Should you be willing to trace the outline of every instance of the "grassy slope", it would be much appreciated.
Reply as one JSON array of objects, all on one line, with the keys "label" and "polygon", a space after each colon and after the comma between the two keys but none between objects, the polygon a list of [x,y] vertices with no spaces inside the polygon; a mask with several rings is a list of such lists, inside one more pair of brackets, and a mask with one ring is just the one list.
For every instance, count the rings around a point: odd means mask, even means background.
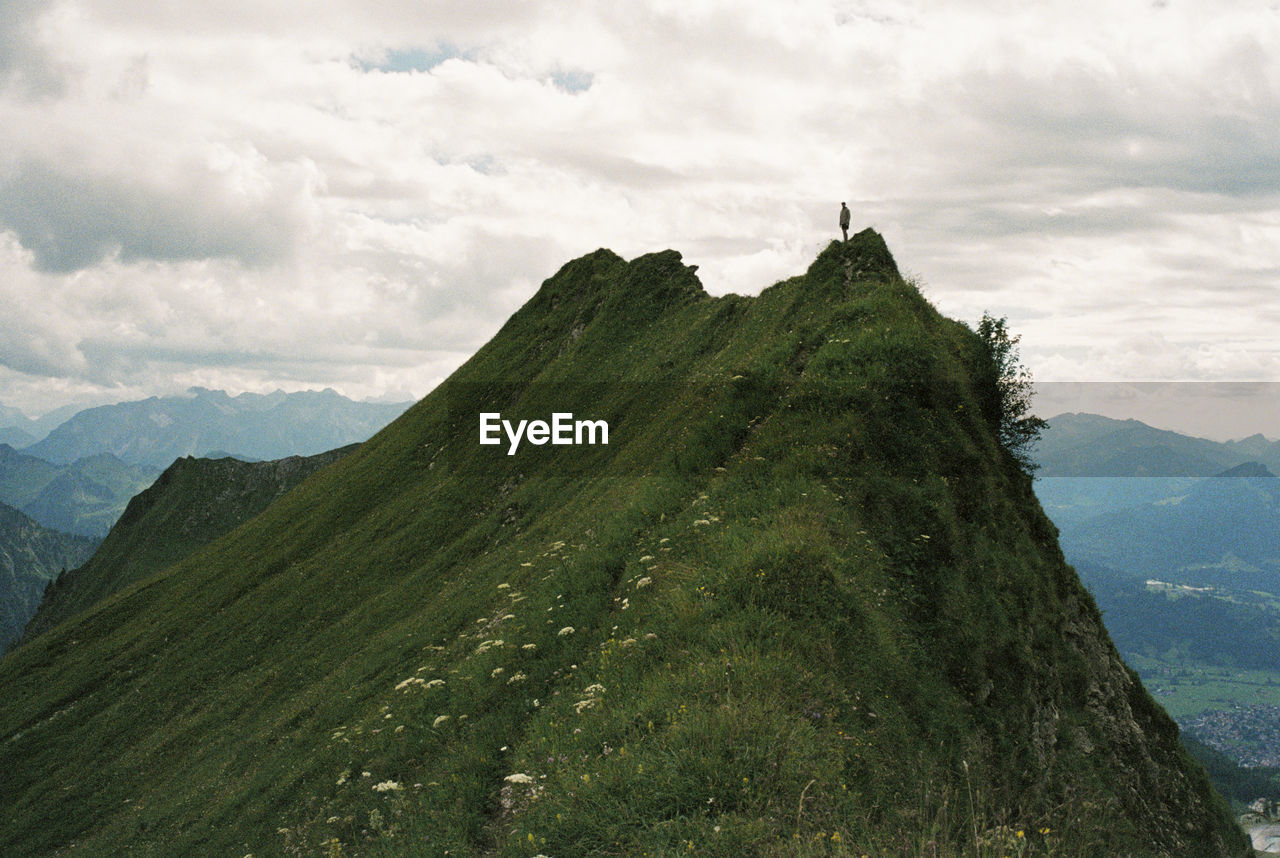
[{"label": "grassy slope", "polygon": [[[1005,820],[1061,854],[1243,854],[1219,804],[1176,744],[1174,727],[1121,664],[1022,476],[996,446],[969,379],[981,361],[975,335],[939,315],[896,275],[877,235],[866,233],[824,252],[808,273],[751,298],[707,298],[673,252],[624,261],[604,250],[568,264],[456,375],[390,427],[223,540],[47,633],[0,662],[0,770],[8,773],[0,841],[15,855],[63,848],[71,854],[312,853],[340,844],[343,854],[753,854],[852,854],[966,839]],[[478,411],[537,418],[561,410],[611,421],[609,447],[503,449],[476,445]],[[842,256],[867,273],[847,290]]]},{"label": "grassy slope", "polygon": [[266,462],[245,462],[231,458],[215,459],[182,458],[174,462],[149,488],[134,497],[91,560],[55,581],[24,631],[28,640],[70,616],[177,561],[253,517],[316,470],[334,462],[353,449],[354,445],[309,457],[294,457]]}]

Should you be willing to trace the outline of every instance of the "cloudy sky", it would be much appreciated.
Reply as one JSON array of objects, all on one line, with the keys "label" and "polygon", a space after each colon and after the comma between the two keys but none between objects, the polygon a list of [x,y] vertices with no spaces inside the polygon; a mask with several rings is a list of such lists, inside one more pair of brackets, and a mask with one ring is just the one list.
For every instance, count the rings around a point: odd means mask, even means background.
[{"label": "cloudy sky", "polygon": [[1007,318],[1037,379],[1057,381],[1280,381],[1280,3],[1264,2],[913,2],[909,0],[498,2],[491,0],[172,3],[0,0],[0,402],[34,415],[66,403],[116,401],[204,386],[237,392],[332,387],[351,397],[420,398],[469,355],[566,260],[604,245],[628,257],[674,246],[714,293],[752,293],[802,270],[834,234],[839,201],[848,200],[856,227],[873,225],[941,311],[973,323],[985,309]]}]

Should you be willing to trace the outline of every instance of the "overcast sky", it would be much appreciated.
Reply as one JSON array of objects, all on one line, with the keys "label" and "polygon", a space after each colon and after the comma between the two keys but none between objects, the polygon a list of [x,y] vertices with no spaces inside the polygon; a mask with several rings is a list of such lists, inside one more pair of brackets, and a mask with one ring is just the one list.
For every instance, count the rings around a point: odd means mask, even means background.
[{"label": "overcast sky", "polygon": [[881,230],[902,267],[944,313],[973,323],[988,309],[1022,335],[1023,358],[1040,380],[1280,380],[1280,4],[1269,2],[910,2],[903,0],[539,2],[177,2],[0,0],[0,402],[34,415],[68,402],[120,401],[201,386],[254,392],[332,387],[351,397],[420,398],[479,347],[564,261],[605,245],[627,257],[672,246],[694,265],[710,293],[753,293],[804,268],[835,234],[839,201],[848,200],[855,225]]}]

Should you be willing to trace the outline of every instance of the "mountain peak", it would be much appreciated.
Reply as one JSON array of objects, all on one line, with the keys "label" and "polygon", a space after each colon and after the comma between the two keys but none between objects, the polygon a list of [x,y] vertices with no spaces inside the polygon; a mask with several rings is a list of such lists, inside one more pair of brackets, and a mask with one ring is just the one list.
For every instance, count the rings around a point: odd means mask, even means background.
[{"label": "mountain peak", "polygon": [[578,302],[596,300],[611,279],[610,275],[627,264],[625,260],[608,248],[601,248],[565,263],[554,275],[544,281],[528,304],[533,305],[543,305],[554,310],[566,301]]},{"label": "mountain peak", "polygon": [[[978,789],[993,818],[1031,833],[1048,824],[1073,855],[1104,841],[1110,854],[1244,854],[1242,838],[1177,745],[1177,728],[1126,670],[1019,468],[984,412],[978,374],[989,370],[977,333],[944,318],[901,278],[881,236],[867,229],[821,253],[807,276],[793,277],[751,298],[710,298],[675,250],[625,260],[604,249],[564,265],[470,361],[381,433],[220,539],[28,642],[0,664],[0,685],[22,690],[0,701],[0,762],[19,779],[0,837],[14,852],[128,854],[162,841],[170,851],[224,852],[270,840],[301,851],[395,852],[414,842],[433,854],[655,852],[713,844],[726,854],[773,854],[835,836],[879,855],[933,834],[949,799]],[[569,412],[603,426],[608,441],[534,439],[534,425]],[[488,446],[484,418],[494,411],[528,432],[526,445]],[[938,851],[959,854],[967,833],[948,821]]]},{"label": "mountain peak", "polygon": [[837,273],[847,281],[871,278],[888,279],[899,279],[901,274],[883,236],[870,227],[853,235],[846,241],[832,240],[808,269],[807,276],[826,280]]},{"label": "mountain peak", "polygon": [[696,275],[697,266],[685,265],[681,254],[677,251],[668,249],[639,256],[628,263],[626,275],[620,284],[621,288],[614,292],[615,298],[630,304],[641,303],[659,312],[675,306],[708,297]]},{"label": "mountain peak", "polygon": [[1268,478],[1273,478],[1276,476],[1263,464],[1258,462],[1250,461],[1238,465],[1223,471],[1215,475],[1217,477],[1246,477],[1255,478],[1259,477]]},{"label": "mountain peak", "polygon": [[530,303],[555,310],[565,301],[598,303],[610,296],[631,303],[637,301],[666,303],[706,295],[695,274],[696,266],[685,266],[681,252],[671,249],[644,254],[628,262],[609,249],[602,248],[567,263],[554,275],[544,282]]}]

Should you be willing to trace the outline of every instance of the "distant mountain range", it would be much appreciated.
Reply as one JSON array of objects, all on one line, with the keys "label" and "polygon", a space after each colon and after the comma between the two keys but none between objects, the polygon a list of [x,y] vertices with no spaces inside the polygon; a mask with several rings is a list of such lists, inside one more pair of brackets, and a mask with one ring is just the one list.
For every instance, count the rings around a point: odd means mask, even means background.
[{"label": "distant mountain range", "polygon": [[1033,455],[1038,465],[1036,492],[1048,515],[1063,530],[1094,516],[1168,500],[1188,490],[1197,480],[1217,475],[1251,462],[1273,473],[1280,473],[1280,442],[1269,441],[1260,434],[1239,441],[1219,442],[1155,428],[1136,420],[1120,420],[1093,414],[1066,413],[1050,418]]},{"label": "distant mountain range", "polygon": [[359,445],[353,445],[313,456],[251,463],[230,458],[210,459],[183,458],[174,462],[151,486],[131,500],[125,512],[89,561],[61,577],[50,587],[24,632],[26,640],[64,619],[179,560],[253,517],[314,472],[340,459]]},{"label": "distant mountain range", "polygon": [[[157,494],[139,496],[129,539],[113,537],[95,575],[77,577],[82,586],[61,588],[75,597],[61,599],[49,615],[83,606],[152,571],[244,521],[311,471],[334,459],[399,415],[409,405],[358,403],[330,391],[229,397],[225,392],[193,388],[190,396],[154,398],[79,411],[64,408],[32,421],[16,409],[0,405],[0,439],[25,444],[23,450],[0,441],[0,503],[24,519],[23,544],[32,544],[31,527],[42,527],[41,544],[93,545],[106,536],[134,498],[172,464]],[[64,567],[78,567],[90,553],[46,555],[25,549],[14,554],[0,581],[1,643],[6,645],[34,612],[45,586]],[[223,457],[278,460],[253,465],[227,458],[220,462],[192,464],[191,453],[211,451]],[[203,510],[183,509],[180,498],[199,496]],[[99,570],[115,563],[123,566],[109,574]],[[92,538],[77,542],[70,534]]]},{"label": "distant mountain range", "polygon": [[1063,550],[1075,561],[1105,564],[1131,577],[1150,577],[1198,586],[1221,586],[1280,591],[1280,480],[1260,463],[1245,463],[1184,487],[1174,485],[1163,499],[1103,512],[1060,528]]},{"label": "distant mountain range", "polygon": [[272,460],[295,455],[312,455],[365,440],[404,411],[410,403],[372,403],[351,401],[330,389],[288,394],[280,392],[264,395],[246,393],[233,397],[222,391],[193,388],[188,396],[157,397],[80,411],[23,452],[56,464],[68,464],[87,456],[108,452],[126,463],[164,468],[183,456],[203,456],[218,450],[248,460]]},{"label": "distant mountain range", "polygon": [[1154,428],[1135,420],[1118,420],[1091,414],[1064,414],[1051,418],[1037,449],[1038,472],[1035,487],[1045,510],[1059,527],[1062,548],[1073,564],[1109,568],[1128,578],[1154,578],[1187,584],[1280,590],[1280,478],[1280,444],[1257,435],[1242,441],[1218,442]]},{"label": "distant mountain range", "polygon": [[0,404],[0,442],[18,448],[28,446],[40,440],[60,424],[80,410],[77,406],[71,405],[61,407],[34,419],[29,418],[19,409]]},{"label": "distant mountain range", "polygon": [[64,465],[54,464],[0,443],[0,501],[19,509],[46,527],[102,539],[123,512],[130,498],[150,484],[160,472],[160,468],[148,465],[128,465],[109,453],[89,455]]},{"label": "distant mountain range", "polygon": [[1193,478],[1213,476],[1237,465],[1252,461],[1265,465],[1273,472],[1280,472],[1280,441],[1270,441],[1260,434],[1236,441],[1219,442],[1155,428],[1134,419],[1121,420],[1094,414],[1063,413],[1049,419],[1035,452],[1039,477],[1159,477]]},{"label": "distant mountain range", "polygon": [[28,446],[36,442],[37,439],[16,427],[0,428],[0,444],[6,445],[15,448],[20,448]]},{"label": "distant mountain range", "polygon": [[11,506],[0,503],[0,653],[17,639],[29,617],[34,613],[49,582],[57,578],[62,570],[80,565],[94,552],[99,540],[57,532],[44,527]]}]

